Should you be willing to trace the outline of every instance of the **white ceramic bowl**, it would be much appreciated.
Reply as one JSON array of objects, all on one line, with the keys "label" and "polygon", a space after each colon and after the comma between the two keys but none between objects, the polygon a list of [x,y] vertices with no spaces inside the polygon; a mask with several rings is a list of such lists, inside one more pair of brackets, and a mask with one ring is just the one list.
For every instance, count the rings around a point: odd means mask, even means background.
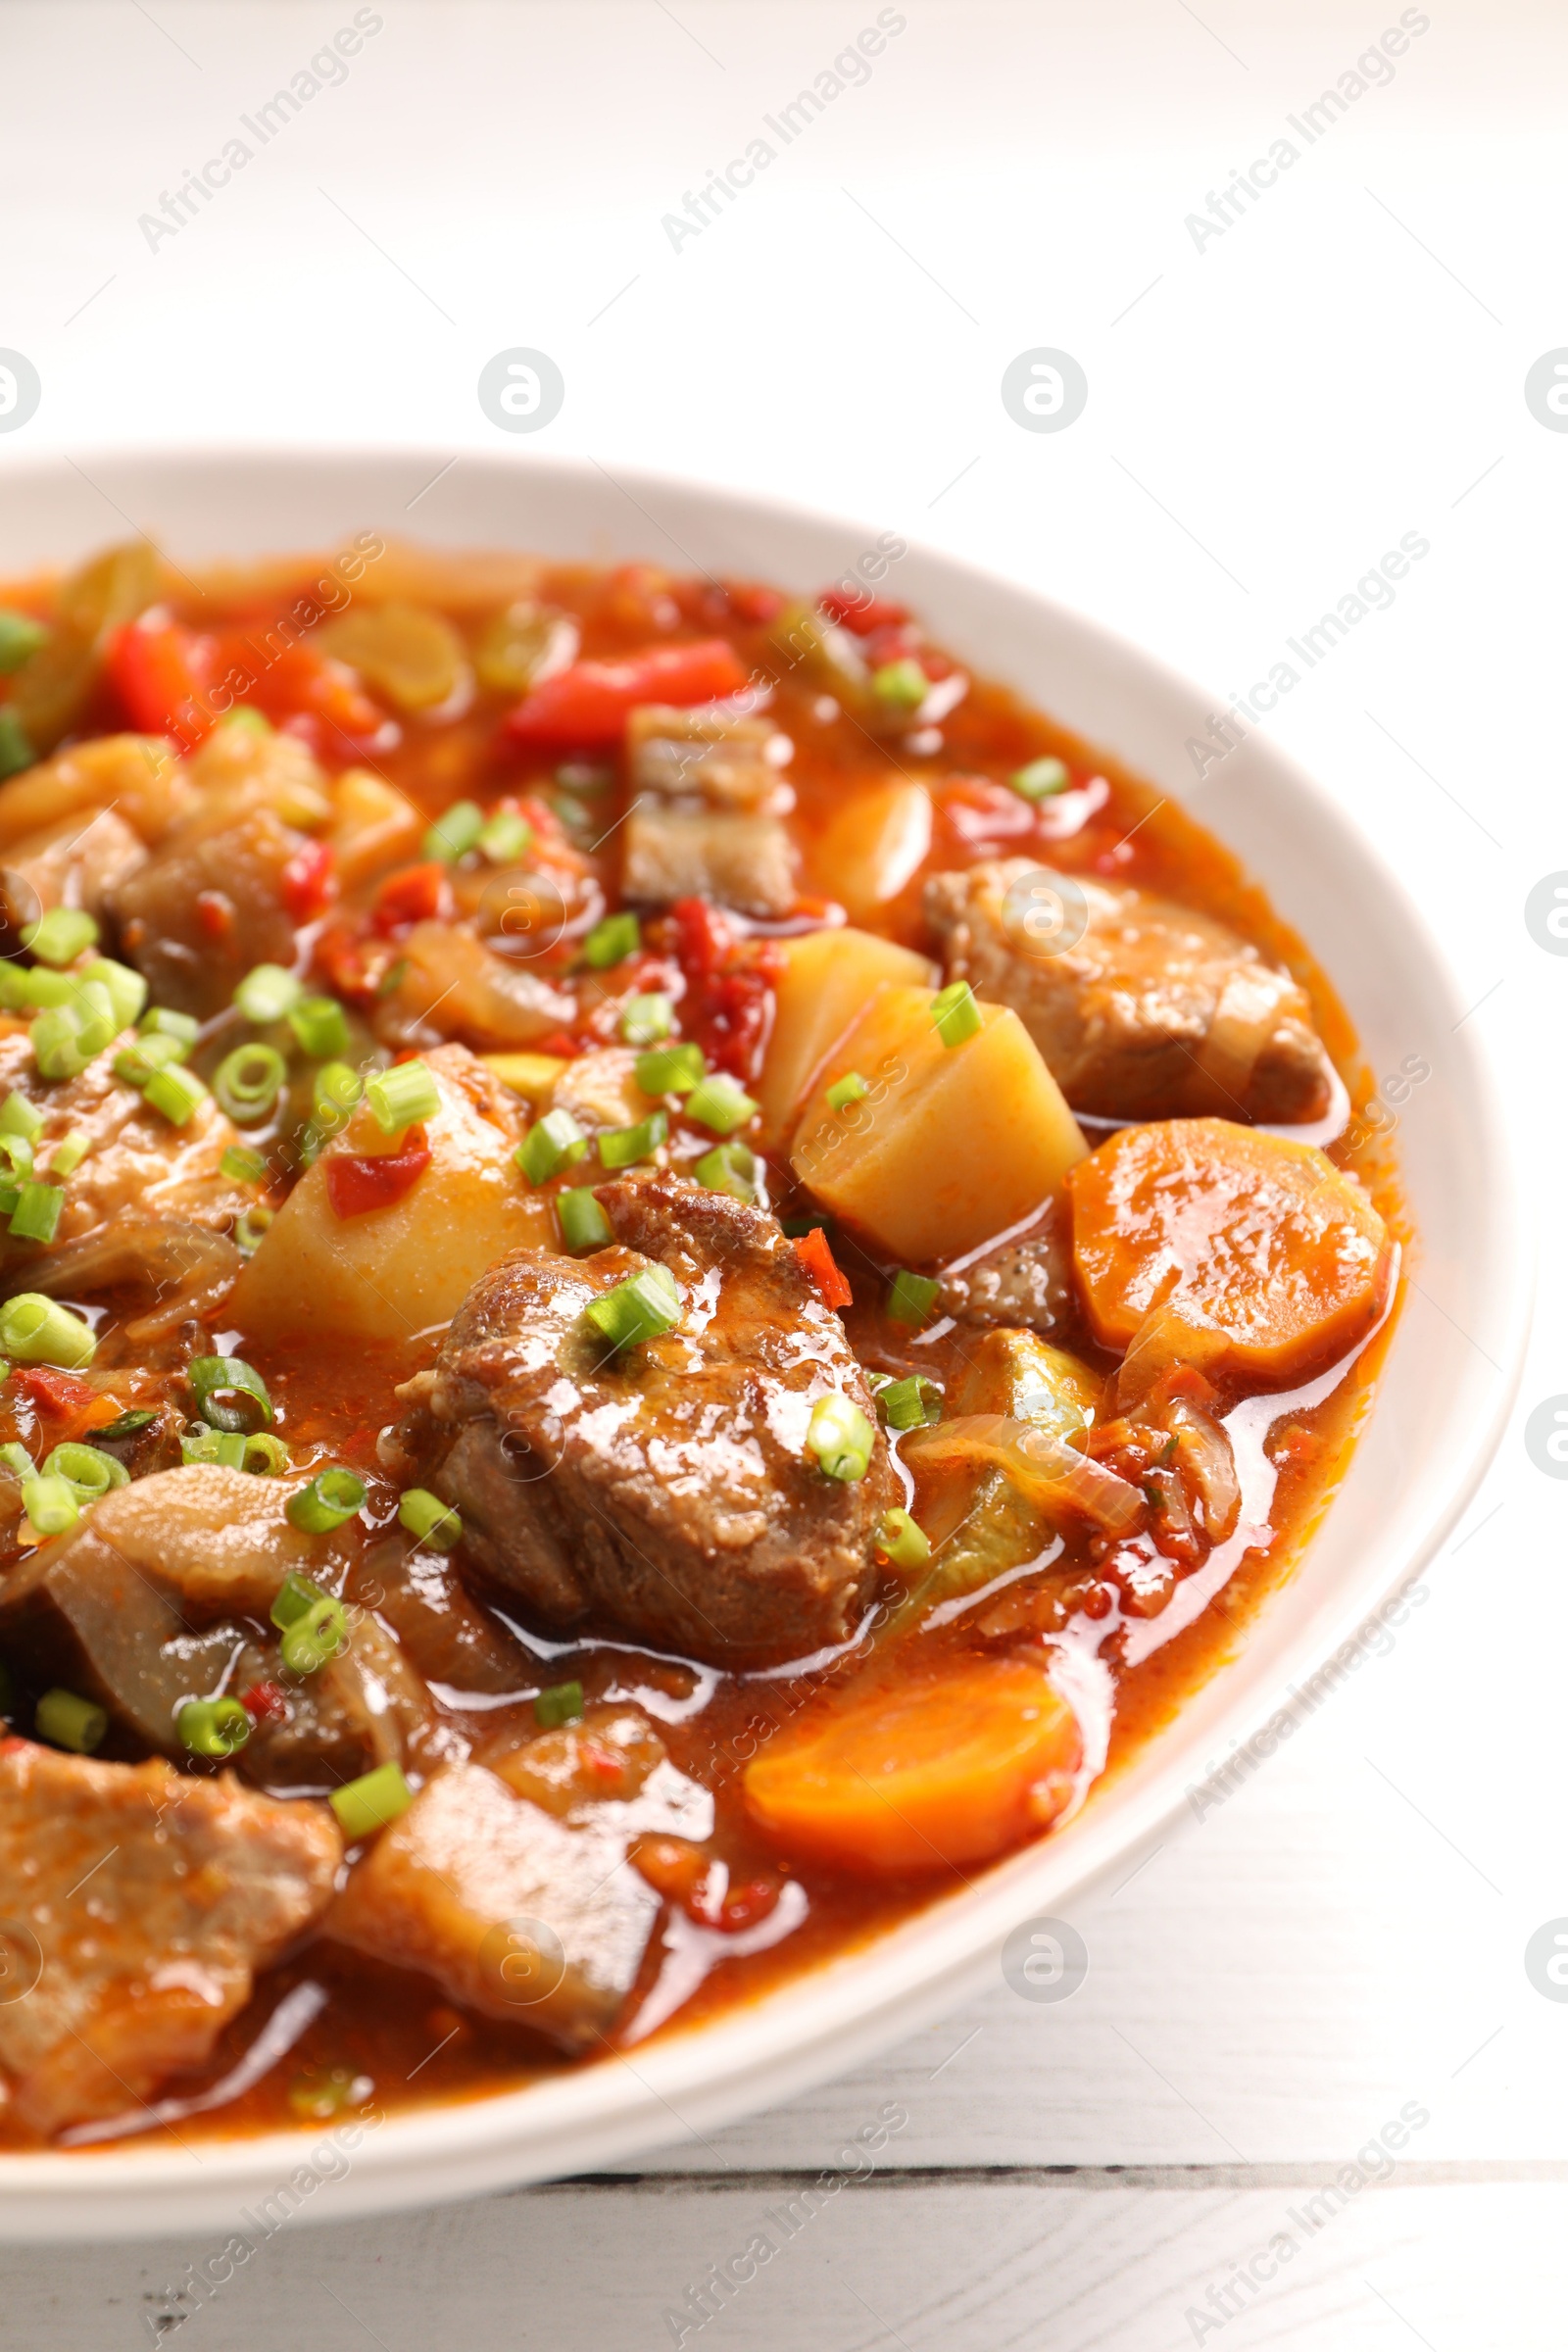
[{"label": "white ceramic bowl", "polygon": [[[1492,1077],[1442,955],[1399,886],[1334,803],[1256,734],[1208,777],[1194,813],[1236,852],[1315,953],[1345,1000],[1374,1074],[1419,1052],[1434,1070],[1402,1109],[1399,1153],[1418,1231],[1413,1288],[1392,1345],[1375,1414],[1344,1487],[1293,1582],[1269,1602],[1243,1652],[1067,1831],[1012,1857],[878,1942],[700,2031],[681,2033],[539,2087],[391,2118],[367,2134],[323,2208],[333,2216],[434,2201],[609,2164],[790,2096],[930,2022],[987,1982],[1008,1931],[1028,1917],[1068,1913],[1091,1887],[1168,1832],[1191,1788],[1266,1719],[1445,1539],[1480,1480],[1511,1399],[1529,1314],[1507,1138]],[[0,576],[70,560],[140,526],[179,561],[324,548],[364,526],[460,547],[506,546],[593,561],[638,558],[809,589],[840,573],[875,542],[869,528],[681,481],[610,474],[591,465],[462,455],[422,450],[388,454],[103,455],[0,467]],[[951,559],[916,548],[896,563],[894,594],[917,609],[939,642],[1022,693],[1177,800],[1193,797],[1186,738],[1203,732],[1214,701],[1070,611]],[[319,2131],[181,2148],[131,2142],[96,2153],[0,2156],[0,2236],[33,2239],[227,2228],[270,2196],[320,2139]]]}]

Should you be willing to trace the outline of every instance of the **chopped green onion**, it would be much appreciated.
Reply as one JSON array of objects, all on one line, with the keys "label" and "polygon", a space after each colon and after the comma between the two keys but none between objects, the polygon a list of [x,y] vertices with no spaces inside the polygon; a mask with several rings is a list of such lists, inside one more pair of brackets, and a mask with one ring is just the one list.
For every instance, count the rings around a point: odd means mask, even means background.
[{"label": "chopped green onion", "polygon": [[357,1515],[368,1499],[364,1482],[350,1469],[334,1466],[322,1470],[287,1500],[286,1514],[292,1526],[311,1534],[327,1534]]},{"label": "chopped green onion", "polygon": [[623,1128],[602,1131],[597,1140],[601,1164],[607,1168],[618,1168],[635,1164],[652,1157],[667,1139],[667,1115],[661,1108],[641,1121]]},{"label": "chopped green onion", "polygon": [[208,1089],[195,1072],[176,1064],[155,1070],[142,1089],[145,1099],[174,1126],[186,1125],[201,1104],[210,1099]]},{"label": "chopped green onion", "polygon": [[869,1091],[865,1080],[857,1072],[851,1071],[835,1082],[827,1089],[826,1100],[829,1107],[836,1111],[844,1109],[852,1102],[865,1099]]},{"label": "chopped green onion", "polygon": [[35,922],[24,927],[22,933],[23,944],[41,962],[59,969],[71,964],[86,949],[96,944],[101,933],[96,917],[84,909],[57,906],[47,911]]},{"label": "chopped green onion", "polygon": [[399,1523],[419,1542],[443,1552],[451,1550],[461,1539],[463,1530],[460,1513],[428,1490],[416,1488],[401,1493],[398,1508]]},{"label": "chopped green onion", "polygon": [[758,1201],[757,1158],[747,1146],[732,1141],[717,1146],[698,1159],[692,1170],[696,1180],[707,1188],[722,1192],[751,1204]]},{"label": "chopped green onion", "polygon": [[347,2067],[337,2067],[322,2072],[315,2068],[304,2069],[291,2082],[288,2093],[290,2112],[303,2123],[328,2123],[347,2109],[364,2103],[370,2078],[359,2078]]},{"label": "chopped green onion", "polygon": [[49,640],[51,632],[46,626],[29,615],[12,609],[0,610],[0,674],[13,674]]},{"label": "chopped green onion", "polygon": [[249,1147],[233,1146],[225,1149],[220,1162],[220,1173],[230,1182],[255,1185],[264,1181],[268,1172],[268,1164],[262,1153]]},{"label": "chopped green onion", "polygon": [[78,990],[80,1002],[43,1008],[30,1025],[29,1039],[40,1075],[53,1081],[78,1076],[111,1042],[116,1030],[106,990],[95,987]]},{"label": "chopped green onion", "polygon": [[91,1754],[100,1745],[108,1731],[108,1714],[102,1707],[63,1689],[55,1688],[45,1692],[37,1702],[34,1718],[35,1728],[39,1736],[53,1744],[80,1754]]},{"label": "chopped green onion", "polygon": [[313,1080],[312,1097],[315,1121],[323,1130],[323,1140],[334,1134],[343,1126],[365,1096],[365,1081],[361,1074],[345,1061],[333,1061],[318,1070]]},{"label": "chopped green onion", "polygon": [[35,964],[22,972],[22,1002],[32,1008],[53,1008],[75,1002],[82,984],[77,974],[51,968],[41,964]]},{"label": "chopped green onion", "polygon": [[341,1600],[324,1594],[282,1634],[279,1646],[282,1662],[291,1672],[304,1676],[318,1671],[348,1646],[347,1615]]},{"label": "chopped green onion", "polygon": [[290,1466],[289,1450],[282,1441],[270,1433],[247,1434],[243,1442],[243,1453],[239,1467],[251,1474],[269,1476],[278,1475]]},{"label": "chopped green onion", "polygon": [[38,1535],[46,1539],[68,1532],[79,1519],[80,1506],[77,1495],[70,1482],[56,1475],[39,1475],[23,1481],[23,1502],[27,1519]]},{"label": "chopped green onion", "polygon": [[684,1105],[686,1116],[719,1135],[727,1136],[756,1115],[759,1105],[732,1078],[722,1073],[713,1073],[703,1080],[688,1097]]},{"label": "chopped green onion", "polygon": [[682,1310],[680,1295],[673,1277],[663,1265],[655,1263],[593,1299],[585,1309],[585,1318],[618,1351],[664,1334],[678,1322]]},{"label": "chopped green onion", "polygon": [[912,711],[924,701],[929,690],[930,681],[919,663],[911,658],[905,658],[882,665],[872,673],[871,684],[878,699],[893,709]]},{"label": "chopped green onion", "polygon": [[251,1738],[252,1721],[240,1700],[226,1695],[215,1700],[188,1700],[178,1711],[175,1724],[184,1746],[192,1753],[205,1758],[221,1759],[234,1754]]},{"label": "chopped green onion", "polygon": [[270,1623],[282,1633],[303,1621],[319,1601],[329,1596],[309,1578],[296,1571],[290,1571],[285,1577],[270,1606],[269,1614]]},{"label": "chopped green onion", "polygon": [[4,1157],[9,1175],[19,1179],[32,1175],[34,1167],[33,1146],[25,1137],[19,1135],[0,1135],[0,1156]]},{"label": "chopped green onion", "polygon": [[586,1136],[570,1113],[564,1109],[556,1109],[537,1120],[514,1154],[515,1162],[533,1185],[541,1185],[585,1155],[588,1148]]},{"label": "chopped green onion", "polygon": [[268,1026],[282,1020],[304,996],[303,984],[296,976],[275,963],[264,962],[252,968],[234,989],[232,1001],[245,1019],[259,1026]]},{"label": "chopped green onion", "polygon": [[130,967],[112,958],[100,956],[83,966],[78,976],[82,982],[101,985],[109,995],[117,1031],[135,1024],[145,1006],[148,990],[145,978]]},{"label": "chopped green onion", "polygon": [[11,1442],[0,1446],[0,1461],[12,1474],[20,1479],[28,1479],[34,1475],[35,1467],[31,1457],[20,1443]]},{"label": "chopped green onion", "polygon": [[885,1310],[890,1320],[914,1326],[921,1324],[927,1319],[940,1293],[940,1284],[936,1279],[915,1274],[906,1270],[900,1270],[895,1276],[889,1291]]},{"label": "chopped green onion", "polygon": [[78,1371],[91,1362],[97,1343],[90,1326],[78,1315],[45,1295],[23,1293],[9,1298],[0,1309],[0,1350],[7,1358]]},{"label": "chopped green onion", "polygon": [[683,1042],[656,1048],[638,1054],[634,1067],[636,1083],[643,1093],[655,1097],[669,1094],[687,1096],[704,1081],[706,1062],[701,1048],[693,1042]]},{"label": "chopped green onion", "polygon": [[[155,1006],[140,1019],[138,1027],[142,1037],[162,1036],[177,1041],[185,1047],[187,1054],[198,1038],[200,1025],[194,1016],[169,1007]],[[184,1060],[186,1054],[165,1057]]]},{"label": "chopped green onion", "polygon": [[564,1241],[567,1249],[577,1253],[598,1250],[610,1244],[613,1238],[608,1219],[592,1189],[584,1186],[564,1191],[557,1197],[555,1205]]},{"label": "chopped green onion", "polygon": [[219,725],[258,736],[269,736],[274,731],[270,722],[261,710],[250,705],[236,705],[220,719]]},{"label": "chopped green onion", "polygon": [[514,862],[532,846],[535,836],[533,825],[515,812],[503,810],[496,813],[485,823],[476,837],[475,844],[488,862],[500,866]]},{"label": "chopped green onion", "polygon": [[370,1109],[383,1133],[391,1134],[433,1117],[441,1108],[441,1097],[434,1077],[422,1060],[414,1059],[372,1076],[366,1091]]},{"label": "chopped green onion", "polygon": [[826,1477],[851,1484],[867,1475],[876,1433],[874,1427],[854,1400],[836,1392],[818,1397],[812,1408],[806,1443]]},{"label": "chopped green onion", "polygon": [[25,729],[14,710],[8,707],[0,707],[0,781],[34,765],[36,754]]},{"label": "chopped green onion", "polygon": [[324,996],[308,996],[292,1008],[287,1016],[289,1025],[301,1049],[314,1060],[324,1061],[344,1056],[349,1050],[350,1036],[345,1010],[335,998]]},{"label": "chopped green onion", "polygon": [[233,1239],[244,1256],[253,1254],[261,1240],[273,1221],[273,1210],[265,1203],[259,1203],[236,1218],[233,1230]]},{"label": "chopped green onion", "polygon": [[890,1428],[901,1431],[938,1422],[942,1419],[942,1391],[925,1375],[912,1375],[905,1378],[891,1381],[879,1389],[876,1399],[880,1416]]},{"label": "chopped green onion", "polygon": [[477,846],[485,827],[484,811],[472,800],[463,800],[455,804],[427,829],[423,837],[422,854],[426,859],[454,862]]},{"label": "chopped green onion", "polygon": [[115,1075],[131,1086],[143,1090],[156,1071],[184,1061],[190,1048],[182,1041],[160,1032],[138,1037],[135,1045],[123,1048],[116,1054],[113,1066]]},{"label": "chopped green onion", "polygon": [[27,969],[9,959],[0,958],[0,1009],[19,1012],[27,1005]]},{"label": "chopped green onion", "polygon": [[241,1358],[211,1355],[192,1359],[186,1369],[201,1419],[211,1427],[228,1433],[248,1433],[260,1427],[271,1427],[274,1416],[267,1387],[259,1374]]},{"label": "chopped green onion", "polygon": [[330,1803],[346,1838],[353,1843],[397,1820],[414,1803],[414,1794],[400,1766],[390,1761],[330,1792]]},{"label": "chopped green onion", "polygon": [[0,1135],[16,1136],[34,1142],[45,1124],[43,1113],[21,1091],[13,1090],[0,1106]]},{"label": "chopped green onion", "polygon": [[[52,1149],[38,1164],[40,1172],[49,1172],[68,1177],[86,1157],[91,1148],[90,1138],[83,1130],[70,1130]],[[24,1138],[9,1139],[14,1145],[24,1148]]]},{"label": "chopped green onion", "polygon": [[976,1035],[982,1027],[980,1015],[971,985],[967,980],[958,980],[937,993],[931,1006],[931,1019],[946,1048],[953,1049]]},{"label": "chopped green onion", "polygon": [[904,1507],[893,1507],[884,1512],[875,1537],[876,1546],[893,1565],[906,1569],[919,1568],[929,1562],[932,1547],[928,1537]]},{"label": "chopped green onion", "polygon": [[638,951],[641,943],[640,927],[637,916],[628,910],[604,917],[590,930],[584,942],[584,956],[590,967],[597,969],[610,968]]},{"label": "chopped green onion", "polygon": [[652,1046],[670,1035],[673,1027],[673,1006],[669,996],[661,993],[631,995],[625,1002],[619,1018],[619,1034],[623,1042],[638,1047]]},{"label": "chopped green onion", "polygon": [[222,1060],[213,1078],[213,1091],[220,1106],[236,1125],[255,1125],[268,1117],[287,1078],[287,1066],[281,1054],[268,1044],[253,1042],[236,1048]]},{"label": "chopped green onion", "polygon": [[180,1437],[182,1464],[219,1466],[239,1470],[244,1469],[247,1439],[238,1433],[221,1432],[199,1422],[183,1431]]},{"label": "chopped green onion", "polygon": [[118,1441],[138,1433],[155,1422],[158,1417],[156,1410],[144,1408],[129,1408],[109,1424],[101,1426],[95,1430],[94,1435],[100,1442]]},{"label": "chopped green onion", "polygon": [[1011,789],[1027,800],[1037,801],[1057,795],[1067,789],[1070,783],[1070,773],[1066,763],[1058,758],[1048,756],[1033,760],[1017,770],[1007,779]]},{"label": "chopped green onion", "polygon": [[64,1200],[62,1187],[30,1180],[21,1186],[15,1210],[10,1219],[8,1230],[13,1237],[46,1245],[55,1239]]},{"label": "chopped green onion", "polygon": [[533,1702],[536,1721],[543,1727],[553,1728],[581,1719],[584,1711],[583,1690],[580,1681],[573,1681],[540,1690]]}]

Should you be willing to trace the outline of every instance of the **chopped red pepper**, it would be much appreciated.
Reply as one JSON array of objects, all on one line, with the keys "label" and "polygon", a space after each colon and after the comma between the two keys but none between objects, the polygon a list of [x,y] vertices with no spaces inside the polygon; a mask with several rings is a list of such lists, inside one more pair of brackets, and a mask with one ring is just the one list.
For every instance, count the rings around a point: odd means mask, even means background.
[{"label": "chopped red pepper", "polygon": [[394,1204],[410,1191],[431,1160],[423,1127],[412,1127],[402,1148],[394,1152],[367,1155],[332,1152],[324,1161],[328,1199],[334,1213],[340,1220]]},{"label": "chopped red pepper", "polygon": [[813,1227],[794,1241],[794,1247],[803,1269],[814,1284],[825,1304],[834,1310],[849,1304],[853,1298],[852,1288],[837,1265],[823,1230],[819,1227]]},{"label": "chopped red pepper", "polygon": [[291,621],[272,627],[262,621],[251,633],[232,632],[218,642],[217,659],[223,671],[222,683],[229,693],[250,702],[278,723],[297,714],[308,714],[351,739],[374,737],[385,723],[385,712],[367,695],[356,672],[301,637],[273,651],[273,640],[298,627]]},{"label": "chopped red pepper", "polygon": [[652,649],[619,660],[581,662],[544,680],[518,705],[504,723],[504,734],[513,744],[608,748],[620,744],[628,714],[641,705],[660,704],[688,707],[734,695],[746,685],[747,675],[731,646],[720,638]]},{"label": "chopped red pepper", "polygon": [[106,657],[107,675],[134,727],[141,732],[173,736],[184,751],[192,751],[212,730],[218,718],[209,702],[216,663],[216,642],[171,620],[150,616],[122,626],[111,636]]},{"label": "chopped red pepper", "polygon": [[194,908],[198,923],[205,935],[216,942],[221,942],[232,934],[235,924],[235,909],[232,902],[224,892],[214,890],[205,890],[197,894]]},{"label": "chopped red pepper", "polygon": [[240,1703],[254,1720],[274,1722],[287,1720],[289,1712],[284,1692],[278,1685],[270,1681],[260,1681],[240,1695]]},{"label": "chopped red pepper", "polygon": [[376,929],[387,937],[421,920],[450,919],[454,905],[448,870],[444,862],[433,860],[395,872],[379,887],[373,918]]},{"label": "chopped red pepper", "polygon": [[786,600],[778,590],[763,585],[738,581],[725,581],[723,587],[730,609],[738,619],[751,625],[765,626],[776,618],[784,609]]},{"label": "chopped red pepper", "polygon": [[882,627],[901,627],[910,619],[908,609],[895,603],[835,586],[823,592],[817,600],[818,608],[832,619],[859,635],[868,635]]},{"label": "chopped red pepper", "polygon": [[[43,1412],[57,1418],[77,1415],[90,1405],[105,1401],[91,1385],[67,1372],[36,1366],[18,1366],[13,1375],[16,1386]],[[120,1408],[115,1404],[105,1419],[117,1418]]]},{"label": "chopped red pepper", "polygon": [[328,843],[313,841],[305,845],[285,865],[281,878],[281,896],[285,908],[296,923],[308,922],[322,913],[335,897],[337,889],[334,852]]}]

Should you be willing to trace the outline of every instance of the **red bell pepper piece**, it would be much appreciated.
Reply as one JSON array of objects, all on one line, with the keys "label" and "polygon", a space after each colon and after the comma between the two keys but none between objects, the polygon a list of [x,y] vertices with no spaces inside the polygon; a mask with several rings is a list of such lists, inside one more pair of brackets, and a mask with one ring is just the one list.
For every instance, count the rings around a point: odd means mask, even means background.
[{"label": "red bell pepper piece", "polygon": [[[15,1384],[40,1410],[58,1419],[75,1415],[100,1400],[100,1393],[89,1384],[69,1373],[44,1367],[18,1366],[13,1375]],[[119,1409],[117,1405],[105,1418],[117,1418]]]},{"label": "red bell pepper piece", "polygon": [[280,893],[285,908],[296,923],[304,923],[322,913],[336,896],[335,857],[330,844],[313,841],[307,844],[286,863],[281,876]]},{"label": "red bell pepper piece", "polygon": [[857,595],[852,591],[835,587],[825,591],[817,598],[818,609],[835,621],[858,635],[867,636],[882,627],[902,627],[910,617],[908,609],[891,601]]},{"label": "red bell pepper piece", "polygon": [[373,919],[376,930],[385,937],[420,921],[450,918],[454,905],[447,866],[437,859],[400,870],[387,878],[378,890]]},{"label": "red bell pepper piece", "polygon": [[403,1147],[395,1152],[370,1155],[332,1153],[325,1160],[327,1196],[334,1214],[343,1219],[393,1204],[408,1193],[431,1160],[422,1126],[411,1129]]},{"label": "red bell pepper piece", "polygon": [[735,695],[747,684],[747,674],[732,647],[722,638],[650,649],[618,660],[581,662],[544,680],[518,705],[504,723],[504,733],[513,744],[605,749],[619,745],[630,710],[647,703],[688,707]]},{"label": "red bell pepper piece", "polygon": [[271,1681],[259,1681],[240,1695],[240,1702],[254,1721],[287,1721],[289,1712],[285,1694],[281,1687]]},{"label": "red bell pepper piece", "polygon": [[187,753],[202,743],[218,721],[208,700],[216,664],[216,642],[172,620],[149,617],[123,625],[111,637],[106,658],[107,674],[134,728],[144,733],[172,735]]},{"label": "red bell pepper piece", "polygon": [[795,1240],[794,1247],[803,1269],[812,1281],[826,1305],[837,1310],[850,1303],[854,1298],[852,1288],[837,1265],[824,1232],[820,1227],[813,1227]]}]

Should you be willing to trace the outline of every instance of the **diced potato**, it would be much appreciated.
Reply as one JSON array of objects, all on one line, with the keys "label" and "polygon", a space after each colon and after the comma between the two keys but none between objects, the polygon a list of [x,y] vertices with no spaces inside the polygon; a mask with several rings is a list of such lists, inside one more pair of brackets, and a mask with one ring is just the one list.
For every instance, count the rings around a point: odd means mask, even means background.
[{"label": "diced potato", "polygon": [[[774,1021],[757,1096],[761,1105],[764,1139],[776,1143],[788,1134],[798,1104],[844,1034],[860,1018],[874,993],[888,985],[922,986],[933,976],[927,959],[885,939],[851,927],[809,933],[779,943],[788,964],[776,991]],[[828,1076],[844,1074],[837,1065]]]},{"label": "diced potato", "polygon": [[867,919],[906,889],[930,851],[932,824],[931,798],[922,784],[889,780],[885,785],[854,787],[812,850],[812,868],[817,884],[844,905],[853,922]]},{"label": "diced potato", "polygon": [[518,1052],[486,1054],[478,1056],[500,1082],[538,1109],[549,1106],[557,1080],[567,1065],[564,1056]]},{"label": "diced potato", "polygon": [[365,1105],[300,1182],[265,1235],[232,1293],[232,1319],[246,1334],[269,1340],[288,1332],[332,1345],[403,1340],[451,1318],[475,1280],[498,1258],[519,1246],[556,1247],[549,1201],[531,1192],[511,1158],[518,1138],[517,1125],[482,1116],[461,1079],[465,1071],[482,1077],[465,1049],[445,1046],[424,1056],[442,1097],[441,1108],[425,1125],[432,1160],[408,1193],[389,1206],[340,1219],[330,1206],[326,1167],[334,1153],[374,1153],[396,1148]]},{"label": "diced potato", "polygon": [[342,888],[352,890],[382,869],[416,856],[425,826],[419,811],[396,789],[371,770],[355,766],[344,771],[333,788],[333,823],[328,837],[334,853],[338,879]]},{"label": "diced potato", "polygon": [[[950,1261],[1022,1221],[1053,1196],[1088,1147],[1039,1051],[1011,1009],[982,1004],[979,1030],[957,1046],[948,1047],[930,1017],[935,992],[919,987],[887,987],[835,1048],[804,1110],[790,1157],[795,1171],[826,1207],[867,1236],[876,1249],[906,1265]],[[835,1111],[826,1102],[826,1087],[844,1070],[855,1069],[867,1081],[868,1097]]]}]

